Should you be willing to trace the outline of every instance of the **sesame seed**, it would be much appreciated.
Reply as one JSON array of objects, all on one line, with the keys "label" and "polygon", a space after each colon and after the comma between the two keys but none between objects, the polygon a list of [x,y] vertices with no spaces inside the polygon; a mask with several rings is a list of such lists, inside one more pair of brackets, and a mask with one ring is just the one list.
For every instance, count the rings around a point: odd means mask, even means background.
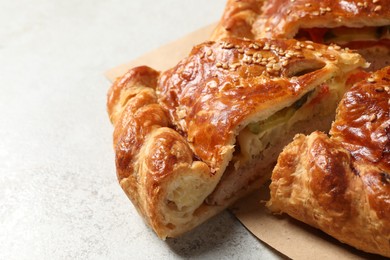
[{"label": "sesame seed", "polygon": [[374,114],[373,114],[369,117],[369,121],[372,122],[376,120],[377,118],[378,117]]},{"label": "sesame seed", "polygon": [[363,7],[363,3],[362,2],[358,2],[357,5],[359,7]]},{"label": "sesame seed", "polygon": [[271,30],[271,28],[270,27],[266,27],[265,30],[266,32],[270,32]]},{"label": "sesame seed", "polygon": [[373,0],[372,2],[375,4],[379,2],[381,0]]},{"label": "sesame seed", "polygon": [[312,14],[314,16],[319,16],[320,12],[319,14],[319,11],[313,11]]},{"label": "sesame seed", "polygon": [[311,50],[315,50],[314,49],[313,45],[307,45],[306,48]]},{"label": "sesame seed", "polygon": [[375,81],[375,79],[371,77],[370,77],[366,80],[370,83],[374,83]]},{"label": "sesame seed", "polygon": [[230,49],[234,48],[234,45],[232,43],[224,42],[222,46],[223,49]]},{"label": "sesame seed", "polygon": [[202,60],[205,56],[205,52],[202,52],[201,56],[200,57]]},{"label": "sesame seed", "polygon": [[382,6],[381,5],[377,5],[374,9],[374,12],[379,12],[382,8]]},{"label": "sesame seed", "polygon": [[282,66],[285,67],[287,66],[289,62],[287,61],[289,60],[285,60],[282,62]]},{"label": "sesame seed", "polygon": [[207,52],[207,56],[211,56],[212,54],[212,50],[210,48]]},{"label": "sesame seed", "polygon": [[221,68],[222,67],[222,63],[218,62],[217,61],[216,66],[217,68]]},{"label": "sesame seed", "polygon": [[276,63],[272,65],[274,66],[272,68],[277,71],[281,69],[281,68],[280,64]]},{"label": "sesame seed", "polygon": [[244,51],[245,50],[241,49],[236,50],[241,54],[245,53],[244,52]]},{"label": "sesame seed", "polygon": [[228,69],[229,68],[228,64],[224,63],[222,65],[223,70],[224,69]]},{"label": "sesame seed", "polygon": [[390,87],[389,86],[385,86],[384,89],[387,93],[388,92],[390,91]]},{"label": "sesame seed", "polygon": [[307,7],[311,7],[311,3],[306,3],[305,6]]},{"label": "sesame seed", "polygon": [[241,66],[241,64],[239,63],[235,63],[231,65],[232,68],[236,68]]},{"label": "sesame seed", "polygon": [[383,92],[384,90],[384,88],[382,87],[378,87],[374,90],[377,92]]}]

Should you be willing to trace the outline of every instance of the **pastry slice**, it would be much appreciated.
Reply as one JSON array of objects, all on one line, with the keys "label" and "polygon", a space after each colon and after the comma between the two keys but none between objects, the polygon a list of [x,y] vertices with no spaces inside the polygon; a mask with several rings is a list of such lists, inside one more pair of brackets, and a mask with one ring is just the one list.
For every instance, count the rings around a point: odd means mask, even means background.
[{"label": "pastry slice", "polygon": [[330,137],[320,132],[314,132],[308,136],[297,135],[292,142],[282,151],[272,175],[272,182],[270,186],[271,198],[267,205],[274,212],[284,212],[297,219],[322,230],[344,243],[351,245],[364,251],[390,257],[390,104],[390,66],[368,76],[365,80],[356,84],[345,94],[338,108],[336,119],[332,126]]},{"label": "pastry slice", "polygon": [[307,0],[270,0],[265,2],[262,15],[253,24],[253,28],[252,33],[258,37],[270,37],[293,38],[301,40],[310,40],[319,43],[329,44],[333,43],[342,47],[346,47],[357,50],[363,55],[368,62],[372,63],[369,70],[376,70],[390,64],[390,1],[334,0],[319,1]]},{"label": "pastry slice", "polygon": [[356,50],[365,57],[367,61],[371,63],[369,70],[374,71],[390,64],[390,1],[334,0],[319,1],[307,0],[244,0],[240,1],[228,0],[222,17],[211,38],[214,40],[226,37],[235,37],[251,39],[268,38],[294,38],[300,40],[307,40],[328,45],[335,44],[342,47]]},{"label": "pastry slice", "polygon": [[295,40],[272,40],[266,39],[255,41],[229,39],[219,42],[207,42],[194,47],[190,55],[173,68],[161,74],[149,67],[136,67],[115,82],[108,94],[108,112],[115,127],[114,135],[117,175],[121,186],[146,221],[161,238],[177,236],[193,228],[230,205],[239,198],[251,192],[269,178],[277,157],[284,145],[288,143],[298,131],[310,132],[315,129],[328,130],[337,104],[346,90],[346,80],[361,67],[367,63],[359,55],[350,51],[330,50],[324,45],[302,43]]}]

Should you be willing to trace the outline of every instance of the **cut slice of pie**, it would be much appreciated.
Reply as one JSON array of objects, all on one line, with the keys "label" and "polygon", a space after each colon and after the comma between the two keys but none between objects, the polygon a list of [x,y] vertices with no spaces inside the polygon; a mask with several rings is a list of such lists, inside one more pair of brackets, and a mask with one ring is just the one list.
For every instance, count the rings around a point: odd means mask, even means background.
[{"label": "cut slice of pie", "polygon": [[290,40],[274,40],[264,39],[256,41],[229,39],[219,42],[207,42],[194,47],[190,55],[173,68],[161,74],[148,67],[134,68],[115,82],[108,94],[108,112],[115,127],[114,134],[117,174],[121,186],[148,223],[161,238],[173,237],[191,229],[230,205],[239,198],[259,187],[270,175],[279,153],[297,132],[329,129],[337,104],[346,90],[346,80],[366,63],[359,55],[350,51],[329,49],[327,46]]},{"label": "cut slice of pie", "polygon": [[278,158],[278,162],[272,174],[272,182],[270,186],[271,196],[268,206],[274,212],[284,212],[297,219],[322,230],[344,243],[348,244],[365,251],[390,257],[390,114],[390,66],[370,75],[364,80],[354,85],[345,95],[340,103],[335,121],[332,126],[330,139],[325,133],[315,132],[308,136],[297,135],[292,143],[287,146]]}]

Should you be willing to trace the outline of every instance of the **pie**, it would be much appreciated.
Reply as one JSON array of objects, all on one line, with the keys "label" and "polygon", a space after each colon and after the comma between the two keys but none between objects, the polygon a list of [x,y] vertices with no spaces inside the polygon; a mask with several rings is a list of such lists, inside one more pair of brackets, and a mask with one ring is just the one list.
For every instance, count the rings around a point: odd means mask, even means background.
[{"label": "pie", "polygon": [[230,205],[239,198],[260,187],[263,182],[269,179],[278,155],[295,134],[302,131],[309,133],[318,129],[325,131],[329,129],[337,104],[348,87],[348,81],[367,63],[361,56],[348,50],[337,50],[325,45],[281,39],[263,39],[255,41],[232,38],[217,42],[209,41],[194,47],[191,53],[174,67],[162,73],[146,66],[134,68],[117,80],[109,90],[107,104],[109,116],[115,128],[114,135],[117,175],[121,186],[145,220],[161,238],[177,236],[193,228]]}]

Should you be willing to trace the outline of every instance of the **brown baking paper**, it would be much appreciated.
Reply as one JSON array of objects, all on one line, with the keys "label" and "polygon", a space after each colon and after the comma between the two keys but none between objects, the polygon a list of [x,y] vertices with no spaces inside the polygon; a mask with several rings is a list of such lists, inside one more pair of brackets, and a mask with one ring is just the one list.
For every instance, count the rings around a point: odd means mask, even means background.
[{"label": "brown baking paper", "polygon": [[[299,222],[286,215],[273,215],[268,211],[263,202],[268,199],[268,188],[265,187],[262,191],[256,192],[251,196],[242,200],[237,203],[230,209],[245,227],[258,238],[286,256],[296,259],[378,259],[378,256],[370,255],[343,244],[322,232],[307,225]],[[204,27],[182,38],[163,46],[140,57],[128,63],[120,65],[106,72],[105,76],[112,82],[118,77],[124,74],[130,68],[142,65],[146,65],[158,70],[165,70],[177,64],[179,60],[187,56],[193,46],[207,40],[211,34],[215,24]]]}]

